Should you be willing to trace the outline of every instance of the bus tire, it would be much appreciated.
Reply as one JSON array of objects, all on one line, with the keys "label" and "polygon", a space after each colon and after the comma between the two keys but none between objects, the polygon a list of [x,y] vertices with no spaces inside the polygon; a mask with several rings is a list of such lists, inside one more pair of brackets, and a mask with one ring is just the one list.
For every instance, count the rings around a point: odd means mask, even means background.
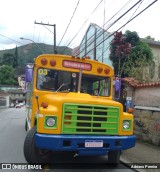
[{"label": "bus tire", "polygon": [[119,164],[120,160],[121,151],[117,150],[115,151],[109,151],[108,154],[108,162],[112,164],[117,165]]},{"label": "bus tire", "polygon": [[51,151],[41,150],[43,149],[36,148],[35,143],[36,126],[29,130],[29,132],[27,134],[24,144],[24,154],[26,161],[30,164],[38,164],[49,163],[49,161],[51,157]]}]

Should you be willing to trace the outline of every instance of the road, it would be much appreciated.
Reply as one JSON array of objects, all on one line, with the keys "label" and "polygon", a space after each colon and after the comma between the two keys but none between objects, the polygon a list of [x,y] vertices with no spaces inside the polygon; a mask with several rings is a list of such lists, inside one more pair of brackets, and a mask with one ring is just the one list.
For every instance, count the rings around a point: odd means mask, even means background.
[{"label": "road", "polygon": [[[24,107],[22,108],[18,108],[0,109],[0,163],[26,163],[26,161],[23,154],[23,145],[26,134],[27,134],[24,128],[25,114],[25,109]],[[70,154],[63,153],[56,153],[53,157],[53,162],[56,162],[52,165],[48,165],[44,167],[43,171],[52,171],[56,172],[56,171],[60,172],[67,171],[83,171],[87,172],[91,171],[96,172],[114,171],[115,172],[123,171],[130,172],[134,170],[128,169],[122,164],[121,163],[118,167],[110,166],[106,163],[107,161],[107,157],[93,157],[95,156],[89,157],[90,156],[82,157],[74,157]],[[34,171],[32,170],[23,170],[26,171]],[[16,171],[22,171],[20,170],[13,170]]]}]

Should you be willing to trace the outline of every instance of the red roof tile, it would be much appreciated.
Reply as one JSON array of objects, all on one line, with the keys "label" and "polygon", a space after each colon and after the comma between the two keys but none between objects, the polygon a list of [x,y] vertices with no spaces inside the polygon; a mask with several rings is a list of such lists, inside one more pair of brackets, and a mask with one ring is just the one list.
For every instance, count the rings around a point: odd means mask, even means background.
[{"label": "red roof tile", "polygon": [[135,87],[136,88],[149,87],[153,87],[160,86],[160,82],[156,82],[144,83],[137,80],[133,78],[129,77],[124,77],[126,78],[122,78],[122,81],[130,85],[131,86]]}]

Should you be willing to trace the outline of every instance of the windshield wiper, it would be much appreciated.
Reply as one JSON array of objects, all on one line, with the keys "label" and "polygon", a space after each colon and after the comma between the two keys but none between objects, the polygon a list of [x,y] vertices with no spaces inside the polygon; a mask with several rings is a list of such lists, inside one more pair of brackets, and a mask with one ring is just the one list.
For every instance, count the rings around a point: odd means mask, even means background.
[{"label": "windshield wiper", "polygon": [[66,83],[62,83],[58,89],[55,91],[58,92],[63,86],[67,86],[71,83],[68,82]]}]

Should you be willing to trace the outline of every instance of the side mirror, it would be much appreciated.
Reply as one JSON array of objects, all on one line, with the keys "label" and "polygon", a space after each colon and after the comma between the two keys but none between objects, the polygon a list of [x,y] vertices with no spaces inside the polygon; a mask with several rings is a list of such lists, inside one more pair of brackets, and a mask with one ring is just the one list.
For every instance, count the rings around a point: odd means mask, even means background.
[{"label": "side mirror", "polygon": [[25,81],[27,82],[31,82],[33,77],[33,64],[28,64],[27,66],[26,64],[25,73]]},{"label": "side mirror", "polygon": [[120,99],[121,85],[121,79],[117,77],[115,81],[115,100],[119,100]]}]

